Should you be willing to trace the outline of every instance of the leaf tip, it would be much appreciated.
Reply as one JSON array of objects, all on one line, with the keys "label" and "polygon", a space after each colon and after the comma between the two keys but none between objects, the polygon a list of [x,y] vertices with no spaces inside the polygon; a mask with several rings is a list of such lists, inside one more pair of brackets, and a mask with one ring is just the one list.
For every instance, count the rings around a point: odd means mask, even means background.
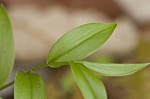
[{"label": "leaf tip", "polygon": [[111,23],[112,27],[114,27],[114,30],[117,26],[117,23]]}]

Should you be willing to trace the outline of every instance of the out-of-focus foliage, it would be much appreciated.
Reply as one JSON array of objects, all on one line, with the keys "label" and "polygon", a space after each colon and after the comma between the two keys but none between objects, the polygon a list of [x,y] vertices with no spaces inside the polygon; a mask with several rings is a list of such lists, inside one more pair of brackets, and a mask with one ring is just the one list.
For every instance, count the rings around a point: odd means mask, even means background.
[{"label": "out-of-focus foliage", "polygon": [[7,14],[7,12],[3,5],[0,4],[0,87],[6,82],[10,75],[12,71],[14,63],[15,55],[14,46],[13,33],[12,35],[11,22],[10,24],[9,18]]},{"label": "out-of-focus foliage", "polygon": [[107,85],[108,95],[110,99],[150,99],[149,91],[150,89],[149,78],[150,78],[149,74],[149,70],[148,69],[144,69],[132,75],[123,77],[115,78],[111,78],[105,79],[105,84]]},{"label": "out-of-focus foliage", "polygon": [[141,38],[139,41],[139,42],[136,52],[136,60],[140,62],[146,62],[150,61],[150,39],[148,40],[143,39],[145,38]]}]

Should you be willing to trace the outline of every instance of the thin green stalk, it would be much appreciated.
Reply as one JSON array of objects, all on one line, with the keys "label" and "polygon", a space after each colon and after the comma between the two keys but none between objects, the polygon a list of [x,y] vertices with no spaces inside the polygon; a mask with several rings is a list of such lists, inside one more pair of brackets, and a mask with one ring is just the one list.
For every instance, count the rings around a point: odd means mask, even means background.
[{"label": "thin green stalk", "polygon": [[[25,73],[30,73],[38,70],[44,67],[48,66],[49,65],[45,63],[43,64],[42,64],[33,68],[30,70]],[[13,85],[15,80],[12,81],[5,85],[0,88],[0,91],[6,88],[11,86],[12,85]]]},{"label": "thin green stalk", "polygon": [[42,64],[31,69],[32,70],[27,71],[27,73],[30,73],[38,70],[44,67],[49,66],[47,65],[49,64],[46,63]]},{"label": "thin green stalk", "polygon": [[14,81],[13,81],[9,82],[9,83],[5,85],[0,88],[0,91],[14,84]]}]

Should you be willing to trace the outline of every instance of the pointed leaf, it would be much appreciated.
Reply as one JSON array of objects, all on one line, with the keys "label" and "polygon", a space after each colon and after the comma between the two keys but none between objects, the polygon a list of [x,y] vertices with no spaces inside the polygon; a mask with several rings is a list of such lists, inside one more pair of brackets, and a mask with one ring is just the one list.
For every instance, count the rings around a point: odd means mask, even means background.
[{"label": "pointed leaf", "polygon": [[0,87],[6,82],[9,77],[11,73],[13,68],[15,55],[14,52],[14,44],[12,31],[11,26],[8,15],[7,14],[5,9],[1,4],[0,7]]},{"label": "pointed leaf", "polygon": [[87,68],[80,64],[70,63],[73,74],[80,89],[85,99],[107,99],[106,91],[102,81],[96,76]]},{"label": "pointed leaf", "polygon": [[44,83],[40,75],[33,73],[25,73],[21,71],[19,71],[16,76],[14,86],[14,99],[46,99],[45,89],[44,87]]},{"label": "pointed leaf", "polygon": [[68,62],[77,60],[81,60],[85,58],[86,57],[91,54],[105,42],[110,36],[114,30],[116,26],[116,24],[112,24],[96,23],[90,23],[78,27],[67,33],[58,40],[54,45],[50,51],[47,58],[47,63],[50,65],[55,65],[52,67],[57,67],[56,65],[66,64]]},{"label": "pointed leaf", "polygon": [[138,71],[144,68],[150,64],[150,63],[133,64],[105,64],[95,63],[83,61],[82,64],[88,68],[94,71],[101,73],[102,75],[109,76],[122,76],[129,75]]}]

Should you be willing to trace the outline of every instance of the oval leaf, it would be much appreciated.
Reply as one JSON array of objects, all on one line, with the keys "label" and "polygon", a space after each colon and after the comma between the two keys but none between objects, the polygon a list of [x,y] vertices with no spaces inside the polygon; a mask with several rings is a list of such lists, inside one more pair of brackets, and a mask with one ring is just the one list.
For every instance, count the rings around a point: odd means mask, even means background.
[{"label": "oval leaf", "polygon": [[14,86],[14,99],[46,99],[46,97],[44,85],[43,81],[40,75],[33,73],[25,73],[21,71],[19,71],[16,76]]},{"label": "oval leaf", "polygon": [[102,75],[109,76],[122,76],[129,75],[138,71],[149,65],[150,63],[135,64],[105,64],[95,63],[87,62],[83,61],[82,64],[88,68],[94,71],[101,73]]},{"label": "oval leaf", "polygon": [[96,76],[87,68],[80,64],[70,63],[73,74],[80,89],[85,99],[107,99],[106,91],[102,81]]},{"label": "oval leaf", "polygon": [[50,51],[47,58],[47,63],[50,65],[54,65],[54,67],[58,67],[56,65],[60,66],[58,65],[62,64],[60,63],[64,64],[71,61],[81,60],[83,59],[92,53],[104,43],[110,36],[114,30],[116,26],[116,24],[112,24],[96,23],[89,23],[91,24],[86,24],[78,27],[67,33],[58,40],[54,45]]},{"label": "oval leaf", "polygon": [[6,82],[9,77],[11,73],[13,68],[15,55],[14,52],[14,43],[12,31],[9,19],[5,9],[1,4],[0,7],[0,87]]}]

